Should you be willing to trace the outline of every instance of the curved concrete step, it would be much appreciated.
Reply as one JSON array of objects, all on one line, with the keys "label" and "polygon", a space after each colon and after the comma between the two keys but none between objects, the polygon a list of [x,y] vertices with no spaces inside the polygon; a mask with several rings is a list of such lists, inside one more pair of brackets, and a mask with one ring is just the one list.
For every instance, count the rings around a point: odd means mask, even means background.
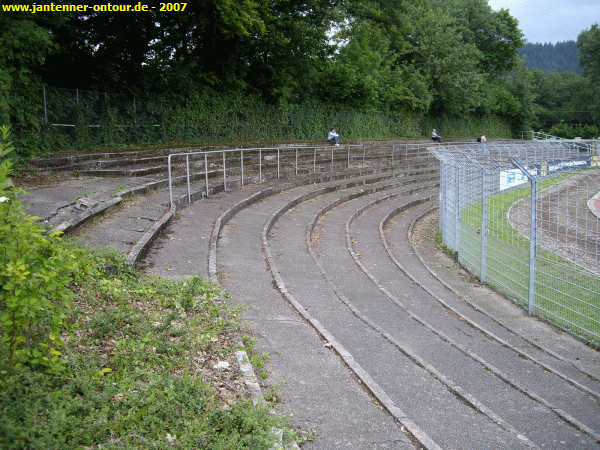
[{"label": "curved concrete step", "polygon": [[[471,379],[476,370],[466,370],[466,366],[459,369],[469,374],[469,378],[460,377],[462,387],[475,386],[468,389],[476,398],[485,399],[485,404],[492,406],[494,401],[500,400],[492,388],[493,382],[484,383],[483,389],[478,392],[476,389],[489,373],[494,374],[497,384],[499,380],[507,384],[522,395],[540,399],[539,403],[547,407],[547,412],[553,412],[557,409],[553,403],[540,396],[536,396],[535,392],[546,388],[545,382],[564,392],[571,392],[572,396],[568,398],[567,404],[561,403],[565,410],[576,411],[572,414],[566,413],[558,416],[570,426],[589,430],[594,437],[593,413],[596,396],[586,392],[572,392],[575,385],[560,377],[555,377],[553,381],[541,382],[545,374],[554,369],[548,366],[539,366],[539,362],[520,358],[525,357],[523,348],[513,348],[513,365],[509,354],[503,353],[506,344],[501,340],[490,339],[488,334],[466,337],[472,334],[472,329],[478,330],[478,323],[459,317],[457,321],[454,314],[447,314],[447,311],[436,311],[423,308],[427,296],[419,296],[419,292],[411,290],[412,281],[408,279],[401,286],[397,285],[403,277],[398,275],[395,267],[381,263],[386,257],[379,242],[377,218],[385,217],[386,209],[385,205],[376,205],[358,218],[355,227],[361,238],[355,245],[361,256],[356,258],[363,263],[373,281],[385,292],[389,299],[397,302],[416,320],[462,353],[464,357],[470,358],[485,371],[477,377],[474,386]],[[536,414],[528,414],[526,418],[513,416],[509,421],[523,430],[535,430],[534,423],[530,426],[524,425]],[[539,433],[543,439],[538,435],[529,435],[539,444],[551,438],[551,434],[543,428]],[[535,373],[537,368],[541,373],[538,385],[533,388],[529,375],[523,377],[523,372],[530,374]],[[414,265],[410,255],[405,252],[397,255],[399,259],[413,270]],[[586,403],[585,399],[577,400],[577,394],[588,398],[588,418],[581,414],[580,408]],[[498,346],[499,350],[481,348],[483,343],[488,346]],[[558,433],[557,440],[565,436],[557,431],[561,428],[557,427],[551,432]],[[409,216],[420,209],[416,208],[403,213]],[[545,398],[552,398],[552,392],[545,391]],[[493,410],[499,410],[504,412],[505,408],[492,407]],[[349,248],[354,247],[349,237]],[[432,361],[437,361],[442,359],[432,357]],[[491,391],[494,395],[490,398],[487,394]],[[452,377],[460,375],[460,371]],[[400,239],[396,236],[395,243]],[[539,405],[534,410],[539,411]],[[516,366],[517,370],[511,371]]]},{"label": "curved concrete step", "polygon": [[258,348],[271,354],[270,371],[274,384],[283,383],[280,388],[283,413],[293,414],[292,421],[303,428],[317,430],[315,440],[304,444],[305,448],[338,448],[350,445],[362,448],[373,448],[379,446],[391,448],[402,448],[411,446],[402,429],[392,418],[375,405],[330,348],[282,298],[272,286],[272,276],[266,269],[261,251],[262,243],[260,237],[264,224],[271,214],[297,196],[314,192],[315,186],[307,186],[286,191],[241,210],[224,226],[219,242],[217,271],[220,275],[220,282],[236,301],[249,308],[244,317],[250,324],[258,339]]},{"label": "curved concrete step", "polygon": [[[463,398],[454,398],[455,392],[449,392],[447,381],[439,383],[443,376],[436,378],[420,364],[416,364],[411,351],[398,351],[397,342],[361,313],[363,307],[370,312],[374,308],[385,316],[389,313],[376,301],[377,293],[355,271],[340,260],[335,248],[327,248],[328,268],[338,268],[346,274],[342,288],[333,283],[319,287],[315,285],[320,276],[319,272],[305,269],[311,263],[309,258],[302,266],[303,270],[298,273],[290,259],[291,255],[301,255],[299,247],[288,248],[291,243],[303,240],[290,238],[290,229],[296,229],[296,238],[302,235],[304,228],[297,219],[307,215],[306,209],[313,211],[328,200],[324,196],[309,205],[300,205],[279,220],[288,224],[277,223],[273,230],[273,241],[277,241],[280,232],[286,243],[279,246],[273,244],[273,252],[281,256],[274,257],[277,272],[285,282],[287,291],[292,295],[326,328],[341,341],[346,343],[343,347],[352,354],[353,359],[370,362],[369,367],[361,366],[380,381],[379,386],[386,386],[385,392],[390,391],[394,397],[407,404],[413,403],[406,414],[416,420],[426,432],[444,447],[457,447],[462,438],[460,433],[456,433],[466,416],[472,415],[471,405],[467,406],[469,413],[459,411],[468,402]],[[497,445],[500,437],[510,440],[510,434],[501,428],[495,429],[493,421],[483,414],[476,415],[469,418],[472,423],[479,423],[482,434],[472,433],[470,446],[487,447]],[[360,197],[329,212],[326,217],[334,223],[339,222],[334,218],[341,209],[354,210],[357,204],[368,203],[369,199]],[[411,197],[405,189],[393,195],[399,203],[412,204]],[[515,432],[511,434],[513,445],[521,446],[526,445],[527,439]],[[318,238],[312,240],[318,248],[327,238],[321,233]],[[364,339],[376,339],[383,340],[376,345],[368,346]],[[389,366],[389,360],[397,362],[398,358],[405,358],[405,363]],[[326,205],[316,214],[320,215],[331,206]],[[346,288],[351,292],[350,296],[339,293]],[[362,337],[352,345],[352,337]],[[407,393],[400,395],[398,389],[406,389]],[[335,306],[342,301],[341,310]],[[412,196],[416,201],[423,196]],[[325,281],[332,282],[329,277],[325,276]],[[368,329],[374,334],[370,338]],[[415,370],[421,374],[409,373]],[[411,383],[417,379],[417,386]],[[423,404],[420,408],[414,406]],[[458,423],[452,424],[458,418]]]},{"label": "curved concrete step", "polygon": [[[514,431],[517,429],[513,427],[509,422],[504,419],[493,410],[491,409],[488,410],[485,404],[479,402],[471,393],[471,397],[466,396],[469,398],[475,399],[473,404],[482,406],[480,411],[488,411],[487,419],[486,420],[490,422],[495,426],[497,426],[504,432],[508,433],[512,438],[516,439],[515,443],[519,442],[523,445],[527,444],[527,440],[522,440],[525,438],[519,433]],[[582,426],[583,433],[580,434],[585,434],[586,431],[588,435],[587,437],[594,435],[594,429],[590,427],[583,422],[580,423],[578,418],[573,416],[573,423],[566,425],[564,424],[570,422],[564,418],[568,419],[571,418],[570,415],[568,417],[561,417],[559,413],[559,420],[557,423],[557,429],[552,436],[546,438],[546,442],[556,442],[556,436],[563,436],[568,438],[570,432],[572,433],[573,424],[576,428],[579,422]],[[542,406],[538,405],[537,407],[543,409],[544,407],[552,412],[556,415],[556,411],[552,411],[553,404],[549,402],[544,403],[539,401],[544,399],[542,398],[536,399],[535,392],[532,400],[531,398],[530,401],[537,402],[542,404]],[[531,432],[536,436],[536,443],[539,438],[540,440],[539,434],[544,434],[539,431],[541,425],[539,425],[536,430],[536,427],[531,426]],[[241,258],[246,258],[248,257],[244,254],[247,253],[240,250],[245,246],[248,245],[244,240],[243,244],[240,244],[240,247],[233,251],[238,251],[238,255],[242,255]],[[301,254],[296,248],[296,251],[291,250],[295,258],[291,258],[292,262],[291,264],[297,269],[297,264],[294,264],[295,259]],[[293,244],[294,240],[284,232],[285,238],[284,238],[286,245]],[[521,399],[519,401],[523,402],[524,401],[521,397],[524,392],[517,390],[511,395],[515,395]],[[273,200],[277,197],[281,197],[278,194],[276,197],[269,198],[261,203],[261,205],[266,205],[271,203],[271,200]],[[225,284],[229,280],[232,275],[228,272],[225,272],[223,276],[226,280],[222,280]],[[570,438],[569,442],[575,442],[576,439],[580,439],[578,435],[576,430],[574,439],[572,434]],[[223,241],[227,241],[229,231],[225,231],[223,235],[223,239],[220,244],[223,245]],[[309,189],[303,190],[304,194],[311,194],[314,192]],[[299,210],[303,205],[298,204],[298,205],[294,207],[294,211]],[[443,372],[438,372],[438,378],[445,378]],[[589,440],[585,442],[585,436],[581,438],[581,441],[576,441],[581,443],[590,442]],[[291,205],[287,204],[284,202],[281,208],[285,209]],[[451,383],[445,386],[454,386],[456,389],[457,385],[460,388],[456,383]],[[282,246],[281,248],[283,256],[283,251],[287,251],[287,246]],[[245,234],[246,239],[252,239],[251,234]],[[258,220],[264,219],[264,213],[259,215]],[[282,261],[288,261],[290,258],[286,258],[278,257]],[[235,216],[232,223],[235,224],[238,216]],[[232,225],[228,225],[225,229],[230,230]],[[248,212],[247,211],[243,209],[241,213],[237,215]],[[248,265],[242,263],[242,267],[248,267]],[[268,206],[269,210],[272,210],[272,205]],[[513,421],[515,420],[513,415],[510,420]],[[365,217],[370,217],[370,214],[366,214]],[[223,266],[219,266],[220,270],[224,268]],[[239,276],[249,275],[245,273]],[[324,194],[327,195],[336,195],[334,194]],[[252,269],[252,273],[254,273],[254,269]],[[544,416],[540,412],[540,416]],[[300,192],[295,190],[295,193]],[[235,262],[240,263],[240,260]],[[274,343],[269,343],[270,346]],[[491,400],[485,399],[489,402]],[[247,229],[243,232],[246,233]],[[333,267],[335,264],[330,265]],[[468,390],[466,394],[469,394]],[[496,398],[493,395],[492,398]],[[567,431],[564,431],[566,427]],[[498,404],[496,402],[496,407]],[[535,422],[535,419],[532,420]],[[252,207],[249,208],[252,209]],[[302,226],[299,227],[302,228]],[[531,361],[528,362],[531,363]],[[319,200],[314,200],[317,201]],[[414,359],[413,362],[414,364]],[[498,375],[493,375],[496,376]],[[483,392],[485,391],[480,391]],[[431,441],[434,442],[436,441]],[[566,442],[568,441],[563,441]]]},{"label": "curved concrete step", "polygon": [[[561,357],[561,353],[572,352],[574,347],[551,350],[535,344],[522,336],[518,329],[514,330],[510,326],[501,324],[490,315],[464,301],[430,273],[417,256],[407,236],[412,224],[422,211],[411,211],[393,218],[394,223],[386,233],[380,232],[380,239],[385,239],[385,246],[395,265],[428,293],[431,301],[428,305],[431,309],[423,309],[422,315],[430,318],[434,317],[432,309],[437,310],[442,318],[449,312],[483,335],[487,340],[491,340],[518,355],[518,361],[528,361],[539,368],[530,372],[541,369],[543,373],[535,381],[551,377],[556,382],[563,383],[573,389],[592,398],[596,403],[600,398],[600,378],[572,364],[569,358]],[[531,319],[530,327],[535,326],[535,319]],[[555,394],[551,387],[547,394]],[[566,393],[566,387],[560,391]],[[386,223],[391,218],[385,217]],[[553,386],[549,381],[546,386]],[[483,339],[476,342],[485,342]],[[481,353],[486,354],[485,349]]]}]

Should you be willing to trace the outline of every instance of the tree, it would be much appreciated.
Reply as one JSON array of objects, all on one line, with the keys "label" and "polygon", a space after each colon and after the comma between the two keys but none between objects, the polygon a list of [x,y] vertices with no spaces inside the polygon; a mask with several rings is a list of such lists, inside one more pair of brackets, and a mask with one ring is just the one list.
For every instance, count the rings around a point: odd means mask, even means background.
[{"label": "tree", "polygon": [[415,111],[424,112],[428,110],[432,99],[426,80],[418,69],[398,64],[398,54],[393,51],[390,37],[379,27],[369,22],[357,22],[341,36],[350,36],[348,43],[339,49],[337,56],[322,73],[319,96],[326,101],[364,108],[384,110],[390,108],[397,111]]},{"label": "tree", "polygon": [[436,7],[444,10],[454,17],[461,27],[462,37],[465,42],[472,44],[480,51],[479,62],[482,71],[491,77],[496,77],[510,71],[516,67],[518,51],[523,45],[523,35],[518,26],[518,22],[507,10],[493,11],[486,0],[444,0],[437,3]]},{"label": "tree", "polygon": [[598,24],[593,24],[590,29],[582,32],[578,35],[577,45],[580,53],[580,63],[584,70],[584,74],[592,80],[596,82],[600,82],[600,29]]},{"label": "tree", "polygon": [[474,45],[464,42],[460,27],[454,18],[442,10],[438,11],[424,8],[417,8],[413,13],[414,30],[408,40],[412,46],[411,62],[422,70],[434,95],[431,112],[435,114],[462,114],[471,112],[481,103],[481,91],[483,84],[483,78],[478,68],[480,53]]},{"label": "tree", "polygon": [[[20,123],[31,123],[32,118],[23,116],[25,112],[23,104],[31,94],[32,90],[38,93],[39,81],[38,72],[50,52],[55,48],[50,34],[47,30],[41,27],[32,20],[12,15],[1,15],[0,20],[0,123],[9,123],[16,120]],[[20,117],[10,117],[16,115]]]},{"label": "tree", "polygon": [[531,129],[531,124],[534,117],[534,102],[535,96],[532,83],[532,76],[522,62],[509,74],[502,78],[500,83],[496,84],[491,90],[490,101],[492,105],[492,113],[509,120],[514,135],[517,136],[523,131]]}]

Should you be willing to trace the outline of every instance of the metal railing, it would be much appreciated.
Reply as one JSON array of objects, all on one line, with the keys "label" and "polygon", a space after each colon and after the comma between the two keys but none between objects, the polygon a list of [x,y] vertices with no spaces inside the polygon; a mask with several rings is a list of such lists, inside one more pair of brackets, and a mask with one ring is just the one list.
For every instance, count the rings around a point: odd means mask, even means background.
[{"label": "metal railing", "polygon": [[192,183],[199,183],[195,190],[202,190],[204,196],[209,196],[212,185],[219,183],[225,191],[233,184],[240,187],[253,183],[312,174],[335,173],[344,171],[368,169],[391,170],[402,165],[435,160],[427,150],[429,143],[366,143],[335,146],[290,146],[255,148],[243,148],[173,153],[168,156],[169,199],[172,207],[174,203],[174,185],[185,183],[188,202],[192,201]]},{"label": "metal railing", "polygon": [[440,229],[444,244],[453,251],[457,260],[483,282],[514,299],[532,314],[538,315],[571,332],[600,344],[600,219],[588,209],[589,200],[600,190],[600,158],[589,151],[570,142],[542,141],[529,141],[510,145],[489,143],[485,152],[477,145],[431,147],[430,151],[440,162]]}]

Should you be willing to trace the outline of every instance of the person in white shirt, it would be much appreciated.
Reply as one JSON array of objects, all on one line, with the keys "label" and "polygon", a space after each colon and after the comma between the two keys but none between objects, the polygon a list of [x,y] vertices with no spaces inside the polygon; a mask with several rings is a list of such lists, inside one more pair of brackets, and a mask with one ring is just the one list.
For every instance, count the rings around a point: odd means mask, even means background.
[{"label": "person in white shirt", "polygon": [[481,144],[481,148],[482,152],[487,154],[487,139],[485,135],[482,135],[479,140],[479,141]]},{"label": "person in white shirt", "polygon": [[328,136],[328,142],[333,145],[339,146],[339,136],[335,129],[333,128],[329,131]]},{"label": "person in white shirt", "polygon": [[432,132],[432,140],[435,142],[441,143],[442,141],[442,140],[441,136],[437,133],[437,129],[433,129]]}]

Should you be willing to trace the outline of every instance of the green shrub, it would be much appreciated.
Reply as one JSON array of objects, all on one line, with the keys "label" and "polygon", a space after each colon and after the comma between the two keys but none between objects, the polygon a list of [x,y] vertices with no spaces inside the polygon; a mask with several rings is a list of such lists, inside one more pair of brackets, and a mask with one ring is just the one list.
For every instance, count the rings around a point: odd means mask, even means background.
[{"label": "green shrub", "polygon": [[600,133],[599,129],[597,126],[590,124],[572,124],[562,121],[556,124],[549,130],[549,134],[551,134],[559,137],[572,139],[576,137],[580,137],[588,139],[597,137]]},{"label": "green shrub", "polygon": [[24,191],[13,188],[10,180],[11,166],[9,155],[14,149],[9,139],[9,127],[0,127],[0,268],[0,357],[0,373],[4,375],[10,370],[25,364],[55,369],[61,367],[60,348],[62,344],[61,333],[67,325],[66,319],[71,310],[72,291],[69,287],[73,280],[73,274],[78,265],[75,253],[66,246],[56,234],[46,235],[44,229],[31,217],[26,214],[18,197]]}]

